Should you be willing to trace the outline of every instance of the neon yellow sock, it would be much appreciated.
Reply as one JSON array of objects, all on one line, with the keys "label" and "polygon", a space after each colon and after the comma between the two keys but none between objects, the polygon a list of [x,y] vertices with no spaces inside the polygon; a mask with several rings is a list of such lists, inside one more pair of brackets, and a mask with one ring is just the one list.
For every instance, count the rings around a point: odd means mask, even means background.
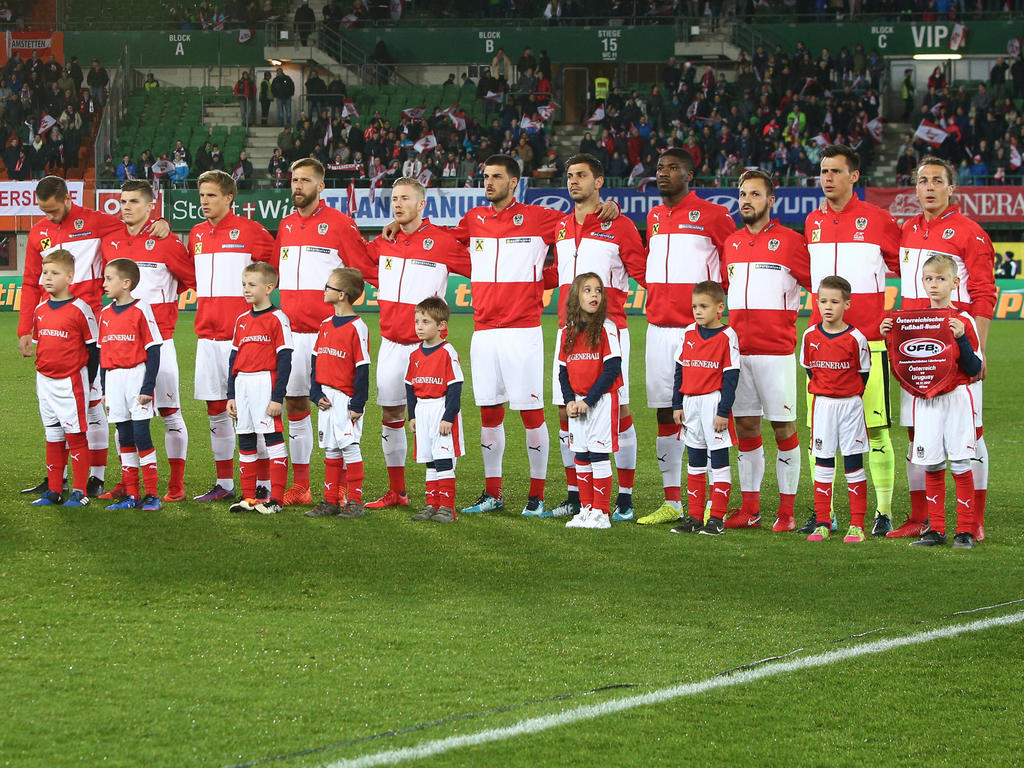
[{"label": "neon yellow sock", "polygon": [[880,513],[891,516],[892,499],[894,482],[895,464],[889,428],[872,428],[868,430],[870,449],[868,460],[870,477],[875,490],[876,498],[876,508]]}]

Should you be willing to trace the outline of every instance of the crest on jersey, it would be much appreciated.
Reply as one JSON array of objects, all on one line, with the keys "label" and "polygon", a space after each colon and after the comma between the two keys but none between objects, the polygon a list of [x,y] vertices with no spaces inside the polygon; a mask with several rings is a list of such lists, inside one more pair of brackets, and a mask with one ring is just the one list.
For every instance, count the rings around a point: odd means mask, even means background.
[{"label": "crest on jersey", "polygon": [[566,235],[566,229],[563,227],[558,231],[556,239],[560,241],[561,240],[565,239]]},{"label": "crest on jersey", "polygon": [[229,238],[232,240],[237,240],[240,235],[240,230],[234,229],[229,231]]},{"label": "crest on jersey", "polygon": [[74,222],[74,229],[79,230],[83,229],[84,225],[84,220],[82,219],[76,219]]},{"label": "crest on jersey", "polygon": [[820,229],[814,229],[811,234],[811,238],[810,242],[815,243],[819,242],[821,237],[821,233]]},{"label": "crest on jersey", "polygon": [[659,232],[660,226],[660,222],[654,222],[652,227],[651,234],[656,236]]},{"label": "crest on jersey", "polygon": [[815,441],[815,449],[819,451],[822,447],[822,439],[820,438],[816,438]]},{"label": "crest on jersey", "polygon": [[732,279],[734,276],[734,264],[729,264],[727,270],[729,278]]},{"label": "crest on jersey", "polygon": [[430,238],[426,238],[423,242],[423,248],[428,251],[432,249],[434,245],[434,241]]},{"label": "crest on jersey", "polygon": [[699,220],[701,213],[699,210],[691,210],[689,213],[689,220],[691,223],[695,223]]},{"label": "crest on jersey", "polygon": [[919,445],[920,446],[916,446],[916,453],[918,458],[923,458],[924,456],[925,450],[924,452],[924,447]]},{"label": "crest on jersey", "polygon": [[391,270],[392,268],[392,258],[390,257],[386,257],[385,262],[384,269],[387,270]]},{"label": "crest on jersey", "polygon": [[287,260],[289,255],[289,248],[283,246],[280,253],[281,260]]},{"label": "crest on jersey", "polygon": [[956,233],[953,228],[947,228],[941,235],[942,239],[950,240]]},{"label": "crest on jersey", "polygon": [[602,230],[606,231],[611,228],[613,222],[609,221],[604,221],[606,222],[602,222],[600,226]]},{"label": "crest on jersey", "polygon": [[780,243],[779,239],[771,239],[768,244],[769,251],[775,251],[779,249]]},{"label": "crest on jersey", "polygon": [[145,242],[145,249],[148,251],[152,251],[155,247],[156,243],[155,239],[147,239]]},{"label": "crest on jersey", "polygon": [[194,255],[198,255],[202,253],[202,242],[198,240],[195,244],[194,249]]},{"label": "crest on jersey", "polygon": [[513,216],[513,224],[516,226],[521,226],[524,220],[524,216],[521,214],[517,214]]},{"label": "crest on jersey", "polygon": [[328,223],[320,223],[318,226],[318,232],[321,236],[326,235],[329,229]]},{"label": "crest on jersey", "polygon": [[868,219],[865,217],[860,217],[856,219],[855,225],[858,230],[865,230],[868,225]]},{"label": "crest on jersey", "polygon": [[40,246],[41,250],[45,250],[51,248],[51,239],[48,237],[43,237],[40,242]]},{"label": "crest on jersey", "polygon": [[[484,251],[484,240],[481,238],[477,238],[475,241],[474,251]],[[564,236],[564,230],[561,235]]]}]

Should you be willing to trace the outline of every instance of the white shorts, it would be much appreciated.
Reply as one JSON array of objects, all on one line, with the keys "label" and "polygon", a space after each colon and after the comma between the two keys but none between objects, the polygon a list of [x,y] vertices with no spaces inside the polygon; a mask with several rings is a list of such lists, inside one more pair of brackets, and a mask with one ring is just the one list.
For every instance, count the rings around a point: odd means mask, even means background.
[{"label": "white shorts", "polygon": [[411,344],[400,344],[382,337],[376,365],[377,404],[384,407],[406,406],[406,392],[404,380],[407,375],[410,355],[419,345],[415,343]]},{"label": "white shorts", "polygon": [[[570,451],[574,453],[590,452],[604,454],[611,454],[618,450],[619,414],[618,393],[605,393],[586,414],[568,419],[568,443]],[[579,396],[576,401],[581,401],[583,397]]]},{"label": "white shorts", "polygon": [[306,333],[292,332],[293,347],[291,371],[286,389],[286,397],[308,397],[311,389],[311,357],[319,333]]},{"label": "white shorts", "polygon": [[181,408],[180,396],[179,370],[174,340],[169,338],[163,340],[160,346],[160,364],[157,375],[154,395],[156,408]]},{"label": "white shorts", "polygon": [[672,408],[676,359],[684,328],[648,325],[646,335],[645,369],[646,379],[647,405],[651,408]]},{"label": "white shorts", "polygon": [[714,430],[714,420],[721,397],[720,390],[702,395],[684,395],[683,401],[684,422],[677,438],[683,441],[687,447],[706,449],[710,451],[730,448],[733,444],[729,427],[719,433]]},{"label": "white shorts", "polygon": [[818,458],[834,458],[838,450],[844,456],[867,453],[869,448],[863,401],[860,396],[838,398],[816,395],[811,400],[811,454]]},{"label": "white shorts", "polygon": [[238,373],[235,379],[236,434],[266,434],[283,431],[281,416],[273,417],[266,414],[271,401],[272,389],[272,379],[269,370],[260,372]]},{"label": "white shorts", "polygon": [[[621,378],[623,383],[617,391],[618,404],[621,406],[629,404],[629,373],[630,339],[628,328],[618,329],[621,359]],[[559,380],[559,358],[561,333],[556,338],[556,345],[552,369],[552,380],[553,404],[561,406],[565,404]]]},{"label": "white shorts", "polygon": [[972,459],[976,457],[974,411],[971,392],[966,385],[959,385],[952,391],[929,399],[913,398],[912,408],[914,433],[910,461],[915,464],[925,466],[944,464],[947,458],[951,460]]},{"label": "white shorts", "polygon": [[983,427],[983,381],[979,380],[968,384],[968,388],[971,394],[973,402],[975,427],[979,428]]},{"label": "white shorts", "polygon": [[331,408],[317,411],[318,437],[319,447],[325,449],[343,449],[353,444],[358,444],[361,440],[363,421],[363,417],[354,422],[349,416],[349,409],[350,397],[343,392],[328,386],[322,386],[324,396],[331,402]]},{"label": "white shorts", "polygon": [[231,340],[215,340],[198,338],[196,348],[194,390],[194,399],[208,401],[226,400],[229,362],[231,349]]},{"label": "white shorts", "polygon": [[426,463],[443,459],[454,459],[464,454],[464,447],[461,410],[457,415],[450,435],[440,435],[439,428],[445,408],[445,398],[417,399],[415,414],[415,459],[417,463]]},{"label": "white shorts", "polygon": [[538,326],[529,328],[499,328],[474,331],[471,339],[470,360],[475,404],[479,407],[501,405],[507,402],[512,410],[534,410],[543,408],[543,375],[544,345],[542,328]]},{"label": "white shorts", "polygon": [[[974,422],[976,428],[981,428],[983,424],[983,382],[979,380],[967,385],[972,397]],[[913,427],[913,408],[914,396],[901,387],[900,404],[900,413],[899,422],[902,427]]]},{"label": "white shorts", "polygon": [[65,433],[75,434],[85,432],[88,422],[86,413],[90,388],[87,369],[83,367],[77,374],[66,378],[51,378],[37,372],[36,379],[36,387],[41,419],[44,426],[59,425]]},{"label": "white shorts", "polygon": [[732,413],[733,417],[760,416],[776,422],[790,422],[796,420],[797,391],[796,386],[796,359],[794,355],[740,355],[740,371]]},{"label": "white shorts", "polygon": [[145,364],[140,364],[130,368],[123,368],[107,370],[105,376],[105,401],[109,423],[115,424],[131,421],[144,421],[154,418],[154,405],[152,401],[144,405],[140,404],[138,399],[145,375]]}]

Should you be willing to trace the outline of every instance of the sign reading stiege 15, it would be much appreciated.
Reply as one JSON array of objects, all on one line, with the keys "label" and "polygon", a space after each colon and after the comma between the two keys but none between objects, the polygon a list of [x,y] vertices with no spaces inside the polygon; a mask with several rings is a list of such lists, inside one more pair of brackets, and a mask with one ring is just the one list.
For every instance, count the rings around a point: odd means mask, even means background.
[{"label": "sign reading stiege 15", "polygon": [[[41,216],[35,193],[37,181],[9,181],[0,183],[0,216]],[[83,205],[84,181],[68,181],[67,185],[73,203],[77,205]]]}]

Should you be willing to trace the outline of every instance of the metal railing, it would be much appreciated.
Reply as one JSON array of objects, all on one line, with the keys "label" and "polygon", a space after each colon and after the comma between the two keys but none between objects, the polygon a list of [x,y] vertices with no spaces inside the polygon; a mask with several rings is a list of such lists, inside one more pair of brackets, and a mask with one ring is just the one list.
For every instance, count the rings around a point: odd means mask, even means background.
[{"label": "metal railing", "polygon": [[111,155],[111,151],[117,140],[119,126],[126,114],[129,94],[138,83],[133,82],[133,78],[139,77],[130,65],[128,45],[124,45],[115,72],[108,87],[107,98],[97,129],[94,144],[94,156],[93,160],[96,176],[99,177],[105,158]]}]

